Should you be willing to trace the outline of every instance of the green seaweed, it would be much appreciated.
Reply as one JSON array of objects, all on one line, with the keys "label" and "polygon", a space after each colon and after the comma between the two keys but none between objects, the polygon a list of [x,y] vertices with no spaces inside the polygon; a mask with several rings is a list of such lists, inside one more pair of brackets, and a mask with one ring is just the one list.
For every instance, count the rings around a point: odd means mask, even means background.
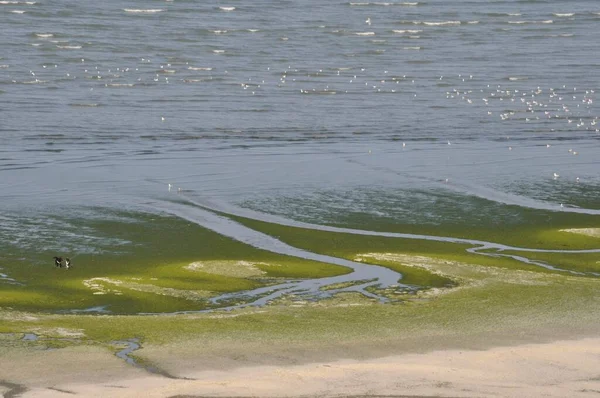
[{"label": "green seaweed", "polygon": [[127,245],[119,246],[117,251],[98,254],[81,254],[73,259],[73,266],[70,270],[54,267],[51,253],[17,253],[24,261],[0,261],[0,267],[23,285],[0,284],[0,307],[10,307],[28,311],[56,311],[105,306],[114,313],[167,312],[204,309],[208,307],[205,301],[139,291],[123,285],[119,286],[102,283],[115,292],[97,294],[84,284],[95,278],[105,278],[131,284],[149,284],[160,288],[211,294],[248,290],[266,284],[257,279],[229,277],[211,273],[186,270],[186,265],[196,261],[242,260],[260,262],[259,268],[265,272],[264,278],[310,278],[332,276],[350,272],[348,268],[313,261],[291,258],[251,247],[186,221],[172,217],[126,213],[127,223],[119,219],[106,221],[98,220],[88,220],[87,226],[93,229],[96,235],[105,236],[131,242]]},{"label": "green seaweed", "polygon": [[[57,348],[73,345],[97,345],[110,347],[113,341],[139,336],[145,347],[172,349],[182,355],[196,355],[199,349],[221,355],[238,350],[275,350],[278,344],[288,348],[323,350],[331,346],[344,347],[358,342],[388,347],[405,344],[414,349],[432,349],[460,338],[463,344],[486,346],[492,336],[501,335],[524,341],[554,336],[558,333],[585,333],[597,329],[600,312],[600,278],[571,275],[520,262],[506,257],[490,257],[467,252],[470,245],[412,239],[401,239],[328,232],[285,226],[237,217],[231,217],[245,225],[276,237],[293,246],[338,257],[375,263],[403,272],[403,282],[423,287],[419,292],[398,294],[391,303],[383,304],[356,293],[343,293],[328,299],[300,303],[292,297],[283,298],[264,307],[202,314],[161,315],[117,315],[141,312],[165,312],[195,310],[210,307],[203,297],[265,285],[274,278],[315,278],[347,273],[347,268],[283,256],[250,247],[193,224],[171,217],[142,214],[126,214],[127,220],[87,220],[98,236],[114,236],[132,243],[119,246],[115,252],[77,255],[72,270],[54,268],[49,253],[16,253],[27,261],[0,261],[4,271],[25,285],[0,284],[0,333],[36,333],[51,346]],[[561,232],[538,224],[522,231],[522,247],[536,240],[533,246],[570,249],[590,246],[599,239]],[[256,267],[266,274],[259,277],[242,278],[186,269],[193,261],[256,261]],[[96,295],[82,282],[99,277],[196,293],[195,299],[165,295],[108,284],[107,289],[120,289],[122,294]],[[598,269],[599,254],[511,252],[572,270],[593,271]],[[115,314],[61,314],[56,311],[87,308],[106,304]],[[0,339],[0,351],[12,347],[38,349],[39,343],[11,339]],[[161,363],[147,350],[140,350],[135,356],[146,363]],[[57,328],[83,334],[75,340],[61,340]],[[516,239],[494,230],[485,236],[497,236],[502,243]],[[385,259],[363,256],[369,253],[393,253]],[[439,228],[437,235],[451,235],[451,228]]]},{"label": "green seaweed", "polygon": [[[439,259],[514,269],[520,269],[541,272],[554,272],[537,265],[528,264],[506,257],[491,257],[465,251],[475,246],[466,244],[432,241],[417,239],[405,239],[332,232],[285,226],[241,217],[233,216],[235,220],[249,227],[279,238],[290,245],[323,254],[352,259],[361,254],[374,252],[385,253],[400,253],[418,256],[426,256]],[[581,271],[599,269],[589,265],[588,259],[599,258],[599,253],[592,254],[544,253],[522,252],[523,256],[530,258],[563,259],[556,263],[566,269]],[[388,263],[379,260],[377,264],[389,267],[404,274],[403,283],[437,287],[447,285],[448,280],[419,269],[409,268],[397,263]],[[570,250],[578,246],[570,244],[571,240],[579,241],[579,235],[556,231],[555,235],[545,230],[536,231],[537,236],[550,236],[554,239],[563,238],[563,244],[556,248]],[[549,245],[552,240],[544,240],[540,244]],[[596,239],[596,248],[600,248],[600,240]],[[496,253],[489,249],[486,253]],[[579,260],[573,262],[574,257]],[[583,267],[582,263],[588,264]]]}]

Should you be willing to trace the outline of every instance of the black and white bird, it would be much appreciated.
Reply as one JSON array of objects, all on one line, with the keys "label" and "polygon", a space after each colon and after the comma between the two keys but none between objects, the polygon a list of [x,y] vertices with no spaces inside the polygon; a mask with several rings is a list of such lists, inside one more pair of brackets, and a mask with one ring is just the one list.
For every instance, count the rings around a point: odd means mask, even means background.
[{"label": "black and white bird", "polygon": [[58,267],[62,268],[63,266],[67,269],[71,268],[71,260],[70,258],[56,257],[57,256],[53,257],[54,261],[56,267]]}]

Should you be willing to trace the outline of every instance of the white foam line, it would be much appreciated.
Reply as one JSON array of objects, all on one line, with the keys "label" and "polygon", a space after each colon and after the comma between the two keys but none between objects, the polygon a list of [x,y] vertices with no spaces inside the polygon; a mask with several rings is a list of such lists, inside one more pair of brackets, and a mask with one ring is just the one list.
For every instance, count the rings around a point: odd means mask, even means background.
[{"label": "white foam line", "polygon": [[440,26],[457,25],[461,25],[461,21],[451,21],[433,22],[428,22],[426,21],[422,24],[429,26]]},{"label": "white foam line", "polygon": [[122,10],[128,13],[148,13],[146,14],[158,13],[164,11],[163,9],[132,9],[126,8]]}]

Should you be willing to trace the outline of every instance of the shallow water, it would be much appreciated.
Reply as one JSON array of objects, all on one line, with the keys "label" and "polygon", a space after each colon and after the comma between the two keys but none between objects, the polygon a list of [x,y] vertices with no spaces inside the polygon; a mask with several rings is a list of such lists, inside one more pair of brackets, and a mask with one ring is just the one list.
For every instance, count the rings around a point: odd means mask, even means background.
[{"label": "shallow water", "polygon": [[121,349],[115,353],[115,356],[124,361],[129,365],[143,369],[150,373],[173,379],[180,379],[193,380],[186,378],[181,378],[174,376],[152,364],[146,363],[141,363],[131,355],[142,347],[140,339],[136,338],[129,338],[129,339],[114,341],[111,343],[116,346],[120,346]]},{"label": "shallow water", "polygon": [[[524,248],[480,240],[440,236],[369,231],[304,223],[241,208],[220,205],[210,202],[198,202],[179,192],[176,200],[148,205],[153,211],[158,210],[203,226],[218,233],[260,249],[284,255],[344,266],[350,268],[351,272],[344,275],[330,277],[301,280],[291,280],[246,291],[221,294],[213,297],[209,300],[212,305],[221,305],[218,310],[231,310],[254,306],[268,305],[277,299],[294,296],[310,300],[328,298],[343,292],[355,292],[380,302],[389,302],[389,295],[379,293],[384,290],[400,293],[414,292],[423,287],[402,284],[402,274],[388,268],[315,253],[291,246],[274,237],[252,229],[232,220],[227,216],[236,215],[277,224],[314,230],[369,236],[375,236],[423,240],[471,245],[465,250],[471,253],[491,257],[507,257],[523,263],[567,274],[578,275],[600,276],[598,272],[583,272],[566,269],[526,257],[527,253],[568,253],[573,254],[600,253],[600,248],[579,250],[545,249]],[[177,314],[210,312],[215,309],[178,311]],[[505,251],[525,252],[525,255],[504,254]],[[335,287],[341,284],[349,286]],[[367,289],[376,289],[374,292]]]},{"label": "shallow water", "polygon": [[518,223],[522,209],[597,215],[600,210],[600,140],[597,98],[600,57],[595,33],[600,23],[600,9],[594,1],[549,2],[521,1],[332,2],[277,2],[264,0],[249,4],[155,0],[140,5],[111,1],[98,3],[50,0],[33,2],[0,2],[0,122],[0,260],[21,251],[93,252],[127,243],[98,237],[81,225],[68,226],[65,215],[87,219],[100,216],[95,207],[146,209],[146,203],[169,199],[168,184],[192,192],[196,198],[223,202],[311,223],[343,226],[360,217],[367,226],[383,222],[476,225]]},{"label": "shallow water", "polygon": [[[236,304],[222,308],[227,310],[241,308],[248,306],[260,306],[265,305],[279,298],[291,295],[299,296],[313,300],[329,297],[341,292],[358,292],[364,296],[384,302],[389,300],[384,296],[370,292],[368,288],[385,289],[392,288],[397,291],[413,291],[417,288],[401,283],[402,275],[391,269],[375,265],[369,265],[358,262],[326,255],[318,254],[291,246],[271,236],[251,229],[220,215],[216,214],[204,207],[195,205],[171,203],[154,208],[201,225],[218,233],[258,248],[279,254],[343,266],[352,270],[349,274],[323,278],[287,281],[279,284],[262,287],[249,291],[229,293],[216,296],[210,299],[212,304],[220,304],[229,300],[238,300],[245,297],[250,302],[243,304]],[[340,284],[351,284],[346,287],[322,289]]]}]

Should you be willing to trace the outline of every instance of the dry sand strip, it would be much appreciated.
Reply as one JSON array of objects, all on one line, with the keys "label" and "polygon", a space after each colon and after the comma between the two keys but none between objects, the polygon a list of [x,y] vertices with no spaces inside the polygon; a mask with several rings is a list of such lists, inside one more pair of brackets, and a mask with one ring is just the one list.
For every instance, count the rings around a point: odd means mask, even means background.
[{"label": "dry sand strip", "polygon": [[[201,397],[354,397],[430,397],[596,397],[600,396],[600,338],[503,347],[480,351],[464,351],[456,350],[438,351],[422,354],[406,354],[371,360],[346,360],[290,366],[265,366],[205,371],[186,375],[185,369],[179,369],[181,375],[195,380],[169,379],[154,375],[137,374],[134,378],[115,380],[108,383],[86,382],[83,374],[78,375],[77,380],[48,388],[32,387],[20,396],[25,397],[54,397],[72,394],[88,397],[174,397],[178,396]],[[61,395],[61,390],[69,393]]]}]

